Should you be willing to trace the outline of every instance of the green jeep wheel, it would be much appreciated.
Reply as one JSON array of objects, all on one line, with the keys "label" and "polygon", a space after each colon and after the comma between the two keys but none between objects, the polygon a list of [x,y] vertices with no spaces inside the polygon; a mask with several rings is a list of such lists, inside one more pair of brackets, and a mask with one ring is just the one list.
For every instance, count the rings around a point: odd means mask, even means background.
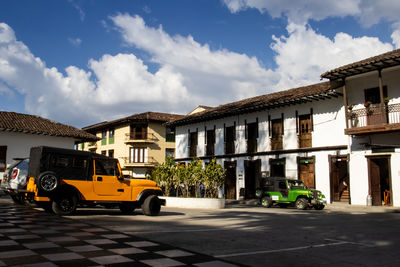
[{"label": "green jeep wheel", "polygon": [[272,200],[270,196],[266,196],[262,198],[261,201],[262,206],[267,207],[265,208],[270,208],[272,205]]},{"label": "green jeep wheel", "polygon": [[303,198],[298,198],[300,199],[297,199],[295,204],[296,208],[300,210],[304,210],[307,209],[309,202],[307,199]]}]

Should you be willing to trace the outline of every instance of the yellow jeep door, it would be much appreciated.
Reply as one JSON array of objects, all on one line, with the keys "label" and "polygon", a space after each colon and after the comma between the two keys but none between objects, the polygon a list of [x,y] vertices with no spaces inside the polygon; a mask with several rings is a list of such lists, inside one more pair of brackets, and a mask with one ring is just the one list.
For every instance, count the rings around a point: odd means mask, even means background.
[{"label": "yellow jeep door", "polygon": [[94,163],[94,168],[95,172],[93,176],[93,181],[94,191],[96,195],[103,196],[119,196],[123,194],[126,189],[124,187],[122,182],[117,179],[120,177],[120,173],[117,162],[112,160],[96,159]]}]

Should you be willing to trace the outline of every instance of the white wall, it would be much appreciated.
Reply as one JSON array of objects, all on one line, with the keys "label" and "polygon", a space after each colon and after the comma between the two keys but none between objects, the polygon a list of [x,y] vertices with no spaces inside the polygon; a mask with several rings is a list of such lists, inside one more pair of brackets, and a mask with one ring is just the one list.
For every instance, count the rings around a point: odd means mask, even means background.
[{"label": "white wall", "polygon": [[[30,148],[36,146],[43,146],[41,145],[56,147],[64,148],[73,149],[75,140],[74,138],[66,137],[58,137],[43,135],[26,134],[22,133],[10,132],[0,132],[0,146],[7,146],[6,163],[8,167],[13,161],[13,158],[29,157]],[[0,172],[0,177],[3,177],[3,172]]]},{"label": "white wall", "polygon": [[[281,114],[284,113],[284,137],[283,141],[284,149],[289,150],[298,148],[298,136],[296,132],[296,111],[298,111],[298,115],[309,114],[312,107],[313,111],[313,120],[314,130],[312,133],[312,144],[313,148],[335,146],[348,146],[348,138],[344,133],[345,123],[343,101],[341,97],[325,100],[316,101],[269,110],[238,115],[225,118],[176,127],[176,158],[189,158],[188,143],[188,129],[192,132],[198,131],[198,143],[197,156],[205,156],[204,143],[204,128],[213,129],[215,124],[216,130],[216,134],[215,155],[224,155],[224,142],[223,138],[224,126],[228,127],[233,126],[236,122],[236,131],[235,154],[246,153],[245,122],[252,123],[258,119],[259,137],[257,142],[258,148],[257,152],[266,152],[271,150],[268,121],[268,115],[273,119],[281,118]],[[346,155],[349,150],[345,149],[340,151],[317,151],[313,152],[280,154],[278,158],[286,158],[285,172],[287,177],[298,179],[298,174],[297,157],[310,157],[315,156],[315,166],[316,188],[320,190],[324,193],[328,200],[330,199],[330,190],[329,155]],[[238,199],[240,188],[245,187],[244,161],[248,157],[233,157],[232,160],[236,160],[237,164],[237,181],[236,186]],[[276,155],[263,155],[259,156],[251,157],[252,160],[261,159],[261,171],[270,171],[269,159],[276,158]]]}]

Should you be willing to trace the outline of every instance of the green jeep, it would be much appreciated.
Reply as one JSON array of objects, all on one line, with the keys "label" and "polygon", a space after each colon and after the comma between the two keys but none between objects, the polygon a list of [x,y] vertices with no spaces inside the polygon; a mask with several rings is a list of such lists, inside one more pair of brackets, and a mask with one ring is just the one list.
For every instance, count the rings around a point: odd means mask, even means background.
[{"label": "green jeep", "polygon": [[298,209],[303,210],[313,206],[317,210],[322,210],[325,206],[327,202],[324,195],[318,190],[310,189],[305,186],[302,181],[298,180],[281,177],[268,177],[261,180],[261,188],[256,189],[256,195],[259,200],[264,207],[271,207],[274,203],[281,207],[285,207],[293,205]]}]

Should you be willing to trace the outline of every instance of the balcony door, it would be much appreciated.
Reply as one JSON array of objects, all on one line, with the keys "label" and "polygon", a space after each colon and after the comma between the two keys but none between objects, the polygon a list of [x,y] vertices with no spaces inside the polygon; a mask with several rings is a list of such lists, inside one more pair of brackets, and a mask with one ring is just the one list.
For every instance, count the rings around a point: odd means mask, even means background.
[{"label": "balcony door", "polygon": [[[381,101],[379,87],[375,87],[375,88],[364,89],[365,102],[366,103],[368,102],[371,103],[369,106],[366,105],[367,125],[377,125],[382,124],[387,122],[387,110],[384,106],[380,106],[383,101]],[[387,88],[385,85],[383,88],[383,97],[386,98],[387,96]]]},{"label": "balcony door", "polygon": [[271,150],[279,150],[283,149],[283,137],[282,139],[283,133],[283,120],[281,119],[274,119],[276,120],[272,120],[272,127],[271,146]]},{"label": "balcony door", "polygon": [[299,118],[299,144],[299,148],[313,147],[312,146],[312,124],[311,117],[310,113],[305,115],[300,115]]},{"label": "balcony door", "polygon": [[131,125],[130,130],[130,138],[136,140],[140,140],[147,139],[147,125],[143,124],[139,124],[137,125]]}]

